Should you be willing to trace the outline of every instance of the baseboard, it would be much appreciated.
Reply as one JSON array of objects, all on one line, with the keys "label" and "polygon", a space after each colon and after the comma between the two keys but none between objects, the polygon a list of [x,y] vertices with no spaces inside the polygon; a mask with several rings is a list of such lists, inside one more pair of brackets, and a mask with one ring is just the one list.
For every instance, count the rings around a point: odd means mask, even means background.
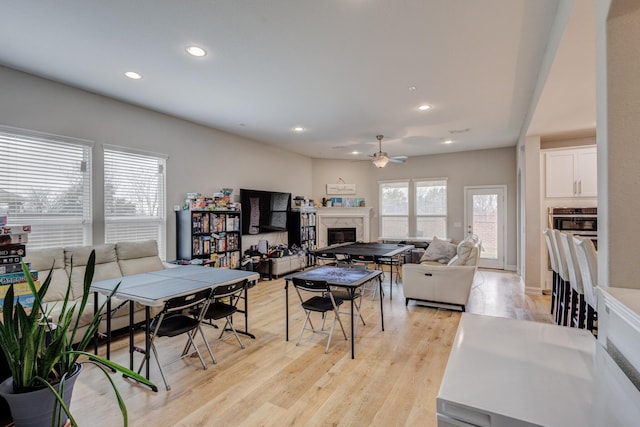
[{"label": "baseboard", "polygon": [[542,295],[543,293],[543,289],[539,286],[536,287],[532,286],[525,286],[525,293],[528,294],[533,294]]}]

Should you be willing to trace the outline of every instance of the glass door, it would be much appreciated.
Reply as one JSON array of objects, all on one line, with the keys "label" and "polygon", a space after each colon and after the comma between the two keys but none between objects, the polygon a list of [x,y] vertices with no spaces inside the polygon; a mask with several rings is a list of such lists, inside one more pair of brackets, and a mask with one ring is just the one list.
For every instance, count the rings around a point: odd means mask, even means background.
[{"label": "glass door", "polygon": [[467,235],[476,234],[482,242],[482,249],[479,267],[504,269],[505,263],[505,245],[506,205],[505,201],[506,195],[506,186],[493,186],[489,187],[465,187],[465,228]]}]

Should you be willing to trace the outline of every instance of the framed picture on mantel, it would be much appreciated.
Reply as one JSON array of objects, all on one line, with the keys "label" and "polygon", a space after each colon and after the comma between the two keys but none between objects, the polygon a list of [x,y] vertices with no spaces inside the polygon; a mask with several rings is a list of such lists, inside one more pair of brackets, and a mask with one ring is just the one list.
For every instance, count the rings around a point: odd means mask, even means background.
[{"label": "framed picture on mantel", "polygon": [[326,184],[326,195],[351,195],[356,194],[356,184],[351,184],[340,183],[336,184]]}]

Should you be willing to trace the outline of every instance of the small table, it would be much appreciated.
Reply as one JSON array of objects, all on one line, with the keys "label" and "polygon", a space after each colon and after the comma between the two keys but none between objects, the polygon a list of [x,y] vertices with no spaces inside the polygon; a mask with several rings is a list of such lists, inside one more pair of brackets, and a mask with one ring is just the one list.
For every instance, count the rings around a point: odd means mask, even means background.
[{"label": "small table", "polygon": [[[334,245],[314,251],[314,255],[320,253],[336,255],[341,255],[349,257],[364,256],[372,256],[376,259],[381,258],[397,258],[402,254],[414,248],[414,245],[406,244],[394,244],[370,242],[370,243],[357,242],[355,243],[350,243]],[[390,299],[392,299],[392,289],[393,261],[390,265]]]},{"label": "small table", "polygon": [[[382,296],[382,281],[381,279],[382,271],[378,270],[359,270],[348,268],[329,266],[322,266],[314,269],[308,270],[285,276],[286,318],[286,341],[289,341],[289,301],[288,292],[289,282],[296,278],[311,280],[319,280],[326,281],[329,286],[341,287],[348,291],[351,297],[351,358],[355,359],[354,330],[354,304],[353,297],[357,288],[361,287],[366,283],[377,278],[379,282],[380,292]],[[384,331],[383,306],[382,298],[380,298],[381,330]]]},{"label": "small table", "polygon": [[[129,301],[130,307],[129,313],[130,325],[130,367],[133,371],[133,363],[134,341],[133,337],[134,327],[134,303],[139,303],[145,306],[145,338],[146,378],[149,379],[150,336],[150,307],[162,307],[167,300],[196,291],[228,284],[245,279],[251,282],[255,282],[260,278],[257,273],[231,269],[214,268],[191,265],[186,265],[177,267],[94,282],[90,288],[95,294],[95,305],[97,309],[97,294],[110,295],[118,284],[120,284],[114,296]],[[248,307],[246,289],[245,290],[244,301],[245,331],[239,331],[254,338],[254,336],[248,333]],[[107,309],[107,358],[109,358],[110,342],[110,314],[111,308],[109,303]]]}]

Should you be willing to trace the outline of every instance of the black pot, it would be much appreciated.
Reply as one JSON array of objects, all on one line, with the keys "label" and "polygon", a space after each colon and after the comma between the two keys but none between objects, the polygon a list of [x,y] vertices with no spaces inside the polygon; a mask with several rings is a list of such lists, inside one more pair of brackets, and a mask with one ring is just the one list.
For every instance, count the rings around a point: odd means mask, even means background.
[{"label": "black pot", "polygon": [[[18,393],[14,392],[14,385],[11,377],[0,383],[0,395],[8,402],[15,427],[39,427],[52,425],[52,416],[55,410],[61,411],[59,426],[63,426],[66,422],[67,418],[52,392],[47,388],[40,388],[33,391]],[[76,364],[77,369],[64,381],[63,400],[68,408],[71,401],[73,388],[80,373],[82,365]],[[59,392],[60,383],[53,386]]]}]

